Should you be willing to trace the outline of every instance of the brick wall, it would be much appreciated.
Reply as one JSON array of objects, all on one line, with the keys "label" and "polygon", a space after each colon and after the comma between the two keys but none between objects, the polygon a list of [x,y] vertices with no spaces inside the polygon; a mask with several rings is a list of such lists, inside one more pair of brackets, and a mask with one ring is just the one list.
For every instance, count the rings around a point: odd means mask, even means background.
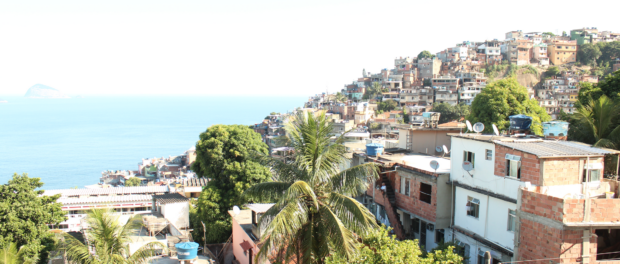
[{"label": "brick wall", "polygon": [[579,184],[581,183],[580,170],[580,158],[552,158],[550,159],[544,159],[543,170],[543,180],[541,184],[547,186],[562,185]]},{"label": "brick wall", "polygon": [[[419,177],[411,177],[410,184],[410,195],[401,194],[400,192],[396,193],[396,206],[428,220],[433,222],[436,220],[437,202],[437,186],[435,182]],[[420,193],[420,187],[421,183],[428,184],[432,186],[431,200],[431,204],[424,202],[419,199]],[[399,180],[400,182],[400,176],[398,176]]]},{"label": "brick wall", "polygon": [[[620,221],[620,199],[590,199],[590,222],[616,222]],[[564,199],[565,206],[564,215],[564,222],[579,222],[583,221],[584,213],[585,199]]]},{"label": "brick wall", "polygon": [[521,176],[520,180],[524,182],[530,182],[536,185],[541,185],[540,176],[540,160],[534,155],[526,153],[499,145],[500,144],[495,144],[495,167],[494,174],[500,176],[506,176],[506,160],[505,158],[506,154],[516,155],[521,157]]},{"label": "brick wall", "polygon": [[520,210],[528,213],[540,216],[561,222],[563,221],[564,213],[564,202],[562,198],[559,198],[550,196],[536,192],[528,191],[524,189],[522,193],[521,200],[521,206]]}]

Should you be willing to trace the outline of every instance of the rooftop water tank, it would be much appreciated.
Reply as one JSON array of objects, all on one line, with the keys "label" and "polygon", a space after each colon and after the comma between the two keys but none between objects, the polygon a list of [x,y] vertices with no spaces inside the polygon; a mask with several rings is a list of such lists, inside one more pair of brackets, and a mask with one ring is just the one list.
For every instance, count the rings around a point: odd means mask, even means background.
[{"label": "rooftop water tank", "polygon": [[177,255],[179,260],[188,260],[193,259],[197,257],[197,252],[199,245],[198,243],[192,242],[182,242],[184,243],[179,243],[175,244],[175,248],[177,249]]},{"label": "rooftop water tank", "polygon": [[377,143],[371,143],[366,145],[366,154],[369,156],[374,156],[383,154],[384,148],[385,147],[381,144]]},{"label": "rooftop water tank", "polygon": [[550,122],[544,122],[542,123],[543,127],[543,132],[545,136],[558,136],[562,137],[563,136],[567,136],[569,126],[569,122],[559,121],[552,121]]},{"label": "rooftop water tank", "polygon": [[521,114],[517,115],[515,115],[509,116],[510,124],[510,130],[529,130],[532,122],[532,117]]}]

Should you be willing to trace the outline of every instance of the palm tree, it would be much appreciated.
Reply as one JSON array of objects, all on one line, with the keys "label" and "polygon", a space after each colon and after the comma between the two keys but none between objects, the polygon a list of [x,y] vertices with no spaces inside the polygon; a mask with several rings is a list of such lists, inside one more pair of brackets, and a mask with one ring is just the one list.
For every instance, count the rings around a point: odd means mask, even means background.
[{"label": "palm tree", "polygon": [[343,144],[343,136],[339,137],[334,144],[330,144],[330,135],[332,131],[332,124],[326,120],[324,111],[316,115],[300,111],[285,127],[295,154],[292,161],[285,162],[262,155],[259,160],[264,164],[271,167],[274,173],[274,181],[255,185],[244,192],[245,196],[255,202],[276,202],[260,219],[259,224],[264,235],[261,242],[262,246],[257,258],[264,259],[275,253],[275,258],[288,261],[291,257],[297,258],[297,263],[323,263],[329,254],[339,254],[348,258],[354,253],[355,235],[362,235],[377,227],[374,215],[360,203],[351,197],[359,195],[368,188],[369,176],[373,179],[377,178],[377,167],[372,163],[363,164],[341,171],[340,166],[344,163],[346,150]]},{"label": "palm tree", "polygon": [[86,232],[86,239],[89,244],[84,244],[76,239],[69,235],[64,236],[68,240],[67,253],[67,257],[71,263],[89,264],[110,263],[130,264],[139,263],[146,263],[148,259],[156,255],[157,251],[166,248],[164,245],[158,242],[151,242],[144,245],[130,255],[129,247],[131,231],[141,224],[140,222],[132,219],[123,225],[118,223],[118,217],[107,210],[98,209],[91,211],[86,219],[90,228]]},{"label": "palm tree", "polygon": [[620,148],[618,142],[620,139],[620,125],[615,123],[617,118],[620,114],[620,105],[605,95],[603,95],[597,100],[590,99],[587,104],[579,107],[573,117],[576,120],[579,127],[574,131],[577,133],[588,143],[592,144],[596,147],[602,147],[618,149]]},{"label": "palm tree", "polygon": [[21,250],[24,248],[17,249],[17,244],[12,242],[7,244],[4,248],[0,249],[0,264],[20,264],[25,263],[24,258],[23,260],[24,251]]},{"label": "palm tree", "polygon": [[347,97],[342,93],[341,92],[337,92],[335,96],[336,103],[337,102],[341,102],[343,103],[347,101]]}]

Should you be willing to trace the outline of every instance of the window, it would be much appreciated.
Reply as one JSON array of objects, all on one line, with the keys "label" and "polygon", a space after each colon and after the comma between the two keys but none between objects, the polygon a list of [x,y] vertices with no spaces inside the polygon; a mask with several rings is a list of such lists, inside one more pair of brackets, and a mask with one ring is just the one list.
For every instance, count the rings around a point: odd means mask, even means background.
[{"label": "window", "polygon": [[407,177],[405,180],[405,183],[404,194],[408,196],[410,195],[410,181]]},{"label": "window", "polygon": [[467,215],[470,216],[477,218],[479,217],[479,211],[480,201],[477,199],[472,197],[468,197],[467,208]]},{"label": "window", "polygon": [[479,249],[478,251],[478,255],[477,262],[479,264],[485,264],[485,260],[484,262],[485,257],[484,256],[485,252]]},{"label": "window", "polygon": [[515,231],[516,217],[516,212],[513,210],[509,209],[508,212],[508,223],[507,230],[510,231],[514,232]]},{"label": "window", "polygon": [[430,184],[420,183],[420,195],[419,199],[422,201],[430,204],[431,203],[431,199],[432,187]]},{"label": "window", "polygon": [[[469,254],[470,246],[458,240],[455,240],[455,242],[457,246],[455,249],[456,253],[461,256],[465,258],[463,259],[467,259],[469,258]],[[468,262],[463,262],[466,263]]]},{"label": "window", "polygon": [[492,160],[493,152],[492,150],[487,149],[486,152],[486,160]]},{"label": "window", "polygon": [[444,229],[435,229],[435,243],[440,244],[438,243],[443,243],[445,240],[445,233]]},{"label": "window", "polygon": [[[590,175],[589,176],[590,182],[599,181],[600,181],[601,170],[599,169],[590,169],[589,171]],[[588,178],[587,175],[588,170],[584,168],[583,173],[583,177],[582,182],[586,182]]]},{"label": "window", "polygon": [[521,157],[519,156],[514,155],[506,154],[506,176],[509,177],[513,177],[515,178],[520,179],[520,175],[521,161],[520,162]]},{"label": "window", "polygon": [[475,166],[475,153],[467,151],[464,151],[463,157],[463,161],[467,161],[471,162],[473,169]]},{"label": "window", "polygon": [[418,218],[414,218],[412,221],[411,228],[413,233],[419,233],[420,231],[420,220]]},{"label": "window", "polygon": [[384,206],[380,205],[378,205],[379,209],[379,214],[384,220],[386,216],[386,214]]}]

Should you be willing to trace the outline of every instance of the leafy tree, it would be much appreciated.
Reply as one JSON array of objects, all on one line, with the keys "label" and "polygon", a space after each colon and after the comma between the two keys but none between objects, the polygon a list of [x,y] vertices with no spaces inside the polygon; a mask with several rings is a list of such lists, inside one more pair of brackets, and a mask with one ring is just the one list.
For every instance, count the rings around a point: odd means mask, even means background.
[{"label": "leafy tree", "polygon": [[[119,216],[113,215],[110,211],[100,209],[91,211],[86,219],[90,229],[86,234],[88,244],[84,244],[70,235],[65,234],[65,239],[67,242],[66,256],[72,263],[85,264],[102,264],[107,263],[130,264],[146,263],[147,260],[156,255],[158,251],[166,249],[166,246],[156,241],[147,243],[143,245],[130,255],[129,245],[131,241],[132,230],[141,228],[140,215],[137,215],[138,220],[132,219],[122,226],[119,222]],[[94,249],[94,254],[91,254],[90,248]]]},{"label": "leafy tree", "polygon": [[587,143],[591,144],[596,147],[602,147],[618,149],[620,148],[619,142],[620,138],[620,127],[616,119],[617,119],[620,114],[620,105],[619,105],[605,95],[601,95],[597,100],[591,100],[577,109],[573,117],[577,122],[578,127],[573,129],[581,141]]},{"label": "leafy tree", "polygon": [[542,35],[548,35],[552,37],[556,35],[551,32],[543,32]]},{"label": "leafy tree", "polygon": [[469,116],[470,112],[470,106],[464,103],[459,104],[454,106],[448,103],[434,103],[433,106],[432,111],[441,113],[439,121],[439,124],[449,122],[455,120],[459,120],[462,118]]},{"label": "leafy tree", "polygon": [[252,160],[251,155],[256,152],[268,155],[267,145],[263,143],[260,135],[243,125],[213,125],[200,135],[200,139],[196,145],[197,158],[191,169],[196,172],[199,177],[209,178],[210,180],[203,190],[197,202],[196,212],[192,216],[190,220],[194,230],[194,237],[197,242],[203,243],[203,225],[199,222],[204,221],[207,228],[207,243],[221,243],[226,241],[231,233],[231,220],[228,211],[235,205],[241,205],[245,203],[241,195],[244,191],[255,184],[268,181],[270,173],[267,168]]},{"label": "leafy tree", "polygon": [[[285,128],[291,140],[295,155],[292,161],[286,163],[265,155],[260,156],[261,163],[273,169],[275,181],[257,184],[245,191],[244,195],[254,202],[275,202],[274,206],[267,211],[259,220],[259,224],[264,232],[261,250],[258,255],[259,260],[271,257],[287,263],[294,257],[298,263],[324,263],[327,256],[333,253],[352,258],[355,252],[355,234],[363,235],[377,227],[374,215],[363,205],[351,197],[361,194],[368,188],[369,178],[377,178],[377,167],[372,163],[361,164],[343,171],[339,169],[346,159],[346,149],[343,144],[344,136],[338,137],[333,145],[330,139],[333,124],[327,121],[324,113],[312,114],[299,112]],[[278,252],[275,257],[269,255],[274,252]]]},{"label": "leafy tree", "polygon": [[377,106],[378,110],[380,110],[384,112],[388,112],[393,110],[397,108],[398,107],[398,103],[396,101],[392,100],[385,100],[387,101],[379,102]]},{"label": "leafy tree", "polygon": [[599,61],[601,62],[612,63],[616,58],[620,58],[620,41],[615,41],[611,42],[599,42],[596,44],[601,52],[601,56],[599,57]]},{"label": "leafy tree", "polygon": [[35,262],[45,263],[49,253],[53,248],[55,243],[53,234],[49,232],[48,224],[56,225],[66,219],[65,214],[61,209],[61,204],[56,202],[60,195],[50,196],[42,196],[43,190],[34,190],[43,186],[39,178],[29,178],[26,173],[19,175],[15,173],[8,184],[0,185],[0,248],[7,248],[11,242],[16,244],[23,253],[24,262],[32,263]]},{"label": "leafy tree", "polygon": [[16,244],[11,242],[12,243],[8,243],[5,247],[0,249],[0,264],[18,264],[27,263],[27,262],[24,258],[24,252],[23,248],[17,249],[17,245]]},{"label": "leafy tree", "polygon": [[407,107],[403,107],[403,123],[408,124],[410,120],[410,116],[408,112]]},{"label": "leafy tree", "polygon": [[368,99],[374,99],[384,91],[380,83],[376,82],[374,82],[369,86],[368,86],[362,98],[363,99],[367,100]]},{"label": "leafy tree", "polygon": [[599,87],[604,94],[613,99],[620,98],[620,70],[613,73],[614,74],[607,75],[603,81],[599,82],[597,86]]},{"label": "leafy tree", "polygon": [[560,69],[556,66],[552,66],[548,68],[546,72],[545,71],[546,76],[556,76],[560,74]]},{"label": "leafy tree", "polygon": [[138,178],[136,177],[132,177],[125,181],[125,186],[129,187],[134,186],[140,186],[142,181]]},{"label": "leafy tree", "polygon": [[337,93],[335,96],[335,101],[338,102],[345,102],[347,101],[347,97],[342,93],[338,92]]},{"label": "leafy tree", "polygon": [[439,263],[452,264],[463,263],[463,258],[454,252],[454,246],[448,246],[440,250],[434,250],[430,253],[424,254],[420,248],[417,240],[406,240],[400,241],[396,240],[394,236],[389,235],[390,228],[382,227],[375,230],[369,235],[361,239],[361,243],[356,244],[357,253],[354,257],[350,258],[335,254],[331,255],[325,263],[332,264],[393,264],[391,263],[406,264]]},{"label": "leafy tree", "polygon": [[417,57],[419,59],[428,58],[432,58],[433,56],[430,51],[426,50],[425,50],[421,52],[420,52]]},{"label": "leafy tree", "polygon": [[528,93],[525,87],[521,86],[515,78],[509,78],[490,83],[475,98],[471,106],[471,113],[467,119],[472,123],[481,122],[485,125],[485,132],[492,133],[492,128],[491,124],[496,124],[499,130],[505,130],[509,128],[509,116],[519,114],[524,114],[532,117],[533,119],[531,130],[538,135],[542,135],[542,122],[552,120],[546,112],[538,103],[535,99],[528,98]]},{"label": "leafy tree", "polygon": [[425,78],[427,79],[423,79],[423,86],[426,87],[430,87],[432,86],[432,82],[430,78]]},{"label": "leafy tree", "polygon": [[602,54],[600,50],[598,45],[587,43],[582,45],[579,48],[578,54],[579,60],[581,63],[588,64],[588,65],[592,64],[596,65],[597,60]]}]

